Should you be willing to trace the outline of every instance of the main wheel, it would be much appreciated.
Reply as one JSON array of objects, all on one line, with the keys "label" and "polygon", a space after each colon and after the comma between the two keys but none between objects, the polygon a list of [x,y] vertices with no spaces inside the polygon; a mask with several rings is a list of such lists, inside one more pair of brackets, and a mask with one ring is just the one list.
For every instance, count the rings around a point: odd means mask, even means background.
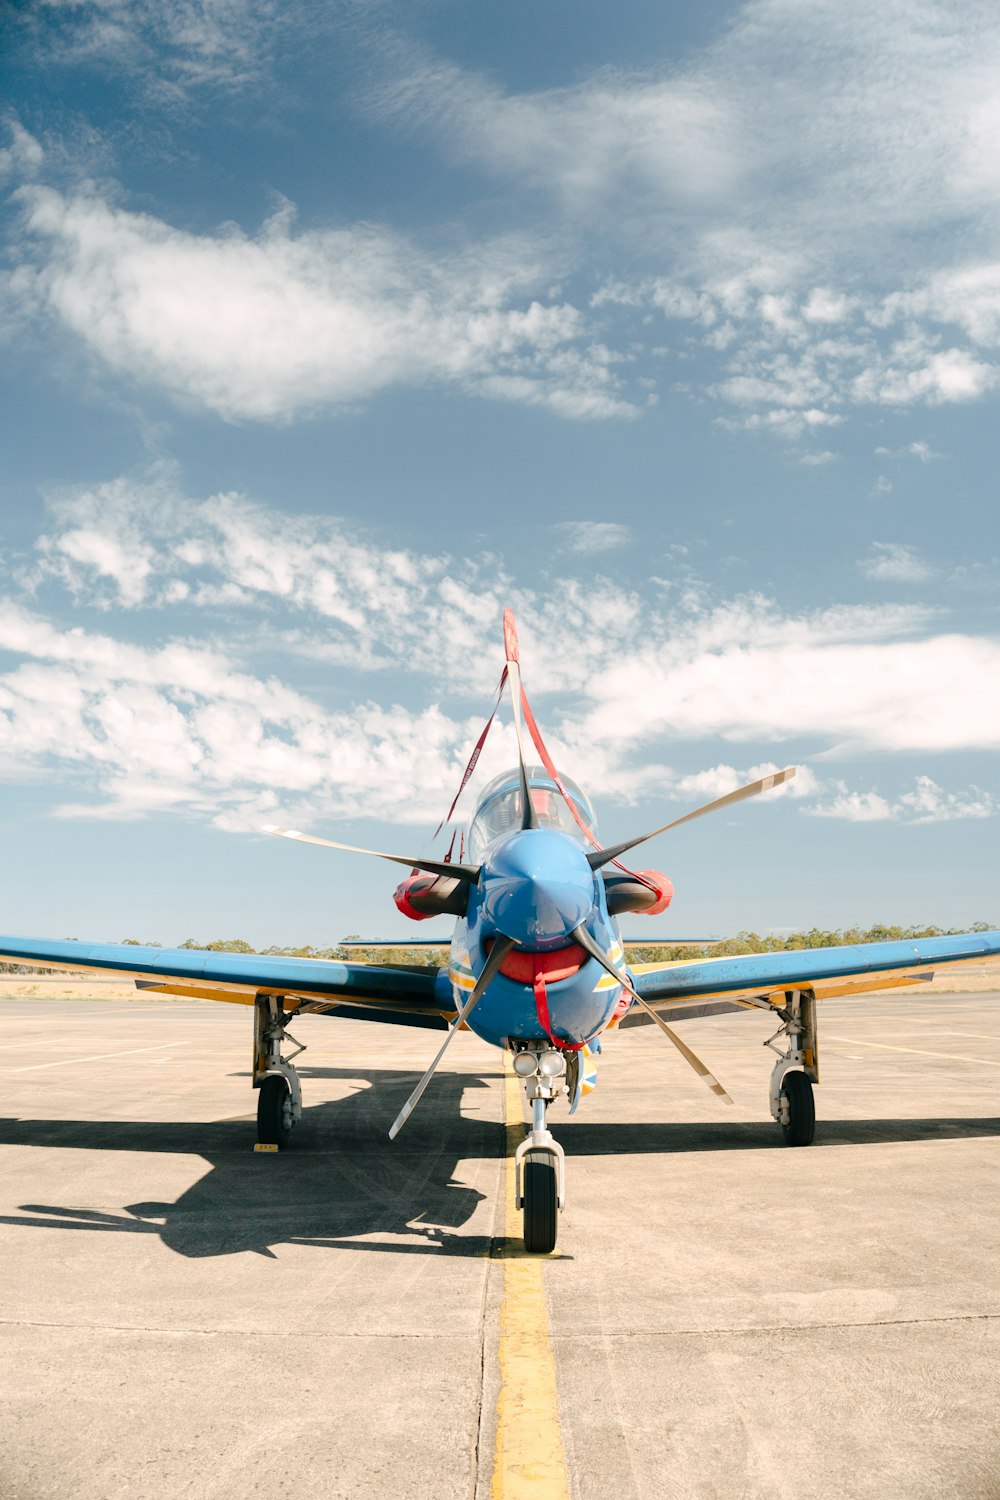
[{"label": "main wheel", "polygon": [[258,1141],[262,1144],[269,1144],[284,1147],[288,1145],[292,1130],[292,1109],[290,1089],[286,1079],[278,1074],[269,1074],[264,1079],[258,1091],[257,1122]]},{"label": "main wheel", "polygon": [[548,1254],[555,1248],[557,1236],[558,1202],[557,1177],[554,1159],[550,1152],[537,1150],[526,1153],[523,1170],[523,1213],[525,1250],[530,1253]]},{"label": "main wheel", "polygon": [[793,1146],[807,1146],[813,1141],[815,1132],[815,1108],[812,1082],[803,1071],[794,1070],[786,1073],[782,1080],[782,1093],[788,1104],[788,1124],[781,1126],[786,1144]]}]

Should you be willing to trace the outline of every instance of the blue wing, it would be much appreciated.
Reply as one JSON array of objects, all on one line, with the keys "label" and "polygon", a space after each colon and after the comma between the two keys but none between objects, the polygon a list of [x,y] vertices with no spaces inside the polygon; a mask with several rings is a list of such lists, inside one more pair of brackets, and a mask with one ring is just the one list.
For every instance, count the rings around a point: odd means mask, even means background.
[{"label": "blue wing", "polygon": [[314,959],[238,954],[212,951],[36,939],[0,936],[0,958],[54,968],[110,971],[135,980],[143,990],[252,1005],[256,994],[283,995],[287,1011],[331,1013],[352,1018],[444,1030],[454,1018],[455,1012],[447,970],[367,965]]},{"label": "blue wing", "polygon": [[[637,966],[635,990],[666,1017],[683,1018],[741,1008],[756,999],[774,998],[781,1005],[784,990],[809,989],[820,999],[906,985],[933,977],[934,970],[1000,955],[1000,931],[901,941],[810,949],[677,963],[667,966]],[[647,1018],[640,1013],[627,1016],[621,1024],[642,1024]]]}]

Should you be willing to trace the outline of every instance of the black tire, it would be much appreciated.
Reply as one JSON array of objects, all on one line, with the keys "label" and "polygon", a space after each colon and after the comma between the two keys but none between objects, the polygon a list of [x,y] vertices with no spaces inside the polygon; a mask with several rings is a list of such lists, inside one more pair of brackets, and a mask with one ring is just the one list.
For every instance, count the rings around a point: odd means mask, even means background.
[{"label": "black tire", "polygon": [[258,1091],[257,1124],[258,1141],[262,1144],[273,1145],[283,1148],[287,1146],[291,1137],[291,1099],[289,1086],[283,1075],[269,1074],[264,1079]]},{"label": "black tire", "polygon": [[547,1254],[554,1250],[557,1237],[558,1205],[557,1178],[554,1160],[550,1152],[537,1150],[526,1153],[523,1168],[523,1217],[525,1250],[533,1254]]},{"label": "black tire", "polygon": [[785,1074],[782,1080],[782,1093],[788,1101],[789,1123],[782,1126],[785,1143],[791,1146],[806,1146],[812,1143],[815,1133],[815,1107],[812,1083],[803,1071],[794,1070]]}]

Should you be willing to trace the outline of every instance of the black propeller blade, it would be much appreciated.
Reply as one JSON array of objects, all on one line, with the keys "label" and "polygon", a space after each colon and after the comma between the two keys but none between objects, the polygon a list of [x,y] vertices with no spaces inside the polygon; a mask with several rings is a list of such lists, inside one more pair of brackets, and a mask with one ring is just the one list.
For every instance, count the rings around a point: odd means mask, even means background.
[{"label": "black propeller blade", "polygon": [[615,968],[609,956],[605,954],[585,926],[581,925],[572,934],[573,939],[631,994],[637,1003],[659,1027],[692,1068],[706,1083],[711,1090],[729,1103],[733,1103],[731,1096],[697,1055],[662,1018],[648,1001],[638,994],[626,975]]},{"label": "black propeller blade", "polygon": [[450,1028],[447,1036],[432,1063],[404,1105],[389,1131],[390,1141],[395,1138],[416,1106],[438,1067],[450,1042],[476,1006],[506,957],[515,946],[514,940],[498,933],[479,977],[465,1005]]},{"label": "black propeller blade", "polygon": [[407,867],[420,869],[428,873],[474,884],[478,883],[481,867],[466,864],[443,862],[425,859],[421,857],[412,858],[348,845],[293,830],[270,825],[261,830],[269,834],[320,846],[379,857]]}]

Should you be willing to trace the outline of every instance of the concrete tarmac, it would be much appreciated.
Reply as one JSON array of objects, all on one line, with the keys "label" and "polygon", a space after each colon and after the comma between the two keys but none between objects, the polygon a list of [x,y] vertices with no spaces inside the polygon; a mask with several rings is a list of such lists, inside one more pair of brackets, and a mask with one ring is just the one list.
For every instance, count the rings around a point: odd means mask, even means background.
[{"label": "concrete tarmac", "polygon": [[[40,999],[0,1001],[9,1040],[0,1123],[0,1497],[4,1500],[112,1500],[139,1495],[204,1500],[379,1496],[394,1500],[520,1500],[495,1477],[494,1452],[511,1404],[498,1399],[498,1367],[517,1283],[503,1274],[518,1226],[504,1223],[506,1137],[500,1055],[468,1034],[456,1038],[443,1069],[395,1145],[384,1133],[438,1044],[434,1034],[312,1016],[295,1024],[307,1112],[291,1150],[255,1155],[248,1009],[203,1003]],[[789,1150],[767,1112],[769,1018],[752,1013],[685,1023],[682,1034],[730,1088],[736,1106],[716,1101],[652,1026],[611,1037],[599,1068],[599,1087],[571,1121],[561,1105],[551,1121],[567,1152],[568,1196],[557,1254],[541,1266],[566,1484],[519,1491],[546,1500],[773,1499],[996,1500],[1000,1495],[1000,1378],[997,1193],[1000,1182],[1000,994],[871,996],[821,1006],[817,1144]]]}]

